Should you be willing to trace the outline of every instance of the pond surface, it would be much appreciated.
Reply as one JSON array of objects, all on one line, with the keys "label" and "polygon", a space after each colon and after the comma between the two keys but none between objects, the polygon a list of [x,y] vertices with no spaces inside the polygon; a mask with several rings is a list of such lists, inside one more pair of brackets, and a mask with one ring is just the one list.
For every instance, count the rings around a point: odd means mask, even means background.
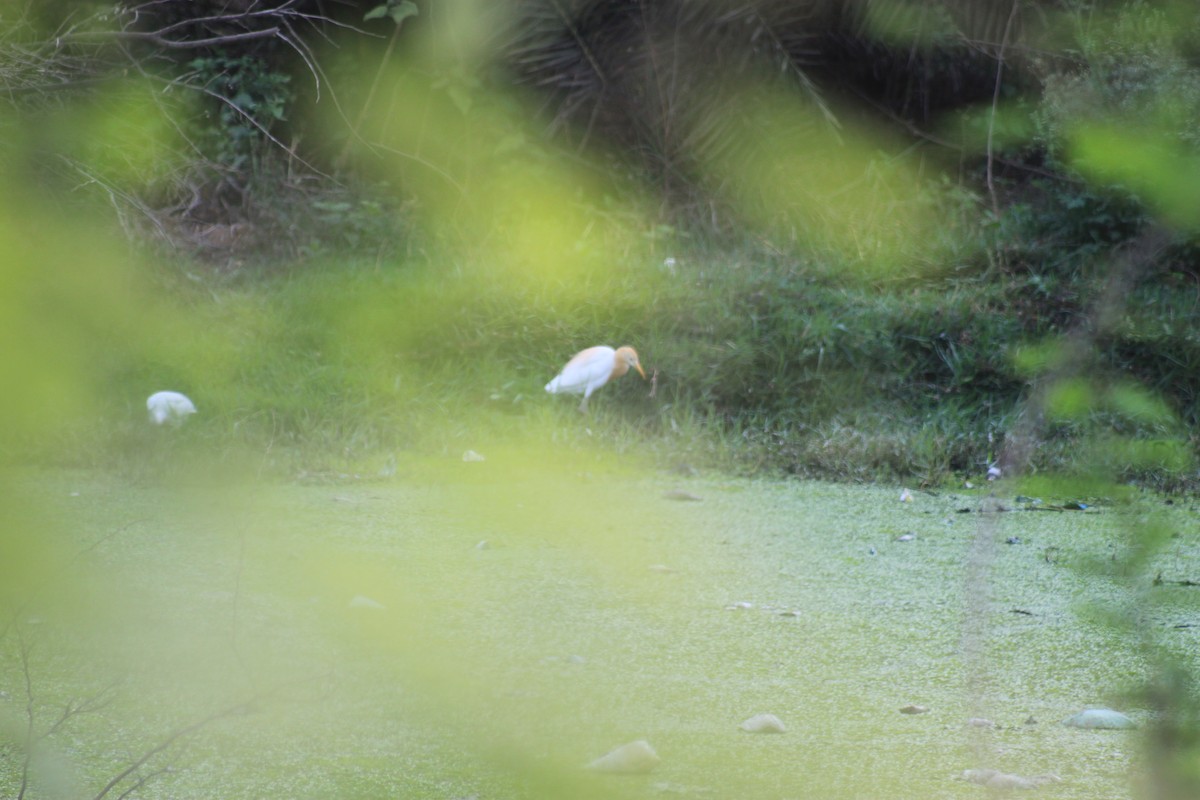
[{"label": "pond surface", "polygon": [[[70,716],[36,748],[28,797],[88,796],[175,732],[201,721],[131,776],[147,777],[136,797],[695,798],[964,798],[989,796],[986,788],[960,779],[965,770],[987,768],[1046,781],[1035,797],[1100,799],[1137,797],[1144,732],[1155,717],[1138,695],[1157,653],[1175,653],[1197,668],[1197,589],[1150,578],[1184,579],[1200,548],[1195,509],[1150,500],[1071,511],[1033,511],[997,484],[999,510],[978,491],[901,494],[900,488],[630,472],[597,457],[541,463],[518,451],[496,451],[480,463],[446,459],[403,464],[387,479],[280,485],[156,485],[79,472],[22,472],[13,484],[29,507],[19,518],[27,578],[6,595],[0,721],[12,741],[22,741],[27,720],[22,648],[32,688],[35,733],[52,727],[66,703],[104,695],[102,708]],[[635,739],[650,742],[661,762],[649,774],[611,775],[582,766]],[[1130,716],[1140,730],[1079,730],[1060,723],[1088,705],[1110,706]],[[1133,565],[1137,530],[1158,523],[1160,511],[1178,532],[1149,564]],[[0,794],[15,796],[24,757],[12,747],[0,755]],[[756,714],[775,714],[787,729],[781,734],[747,734],[738,725]]]}]

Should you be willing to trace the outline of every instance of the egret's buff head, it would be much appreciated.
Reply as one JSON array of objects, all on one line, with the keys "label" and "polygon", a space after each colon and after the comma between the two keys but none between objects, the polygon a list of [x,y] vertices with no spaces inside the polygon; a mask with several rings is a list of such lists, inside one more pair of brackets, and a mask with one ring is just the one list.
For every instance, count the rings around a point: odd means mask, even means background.
[{"label": "egret's buff head", "polygon": [[621,370],[622,374],[630,368],[635,368],[644,380],[646,377],[645,373],[640,363],[638,355],[634,348],[627,346],[622,346],[616,350],[616,357],[618,364],[623,364],[625,368]]}]

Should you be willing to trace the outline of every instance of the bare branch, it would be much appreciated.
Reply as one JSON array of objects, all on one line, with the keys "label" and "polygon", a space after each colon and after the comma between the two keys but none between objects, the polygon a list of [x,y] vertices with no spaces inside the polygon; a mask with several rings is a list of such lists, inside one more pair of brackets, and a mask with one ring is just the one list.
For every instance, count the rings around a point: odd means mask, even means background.
[{"label": "bare branch", "polygon": [[[26,610],[34,598],[57,580],[57,574],[52,576],[31,592],[29,596],[14,609],[0,634],[0,641],[4,638],[10,630],[17,626],[17,621]],[[130,522],[101,536],[87,546],[73,554],[63,567],[62,571],[108,540],[124,532],[134,525],[145,520],[138,519]]]},{"label": "bare branch", "polygon": [[183,39],[170,39],[163,36],[157,31],[114,31],[103,35],[119,39],[146,40],[165,48],[174,49],[195,49],[228,44],[241,41],[277,37],[280,33],[280,28],[276,26],[270,28],[198,39],[189,40]]},{"label": "bare branch", "polygon": [[1013,0],[1011,10],[1005,25],[999,50],[996,56],[997,66],[991,108],[987,133],[986,150],[986,183],[992,203],[994,214],[1000,216],[1000,206],[994,182],[994,169],[993,142],[996,117],[1002,85],[1002,79],[1005,60],[1005,54],[1011,30],[1020,8],[1020,0]]},{"label": "bare branch", "polygon": [[164,767],[147,774],[139,775],[136,781],[132,783],[130,787],[117,796],[117,800],[124,800],[151,780],[159,776],[171,772],[170,767]]},{"label": "bare branch", "polygon": [[26,718],[27,722],[21,773],[21,781],[16,800],[23,800],[28,787],[29,770],[31,762],[34,737],[33,732],[35,723],[34,700],[31,672],[29,666],[29,648],[18,626],[17,633],[19,648],[19,652],[26,693]]},{"label": "bare branch", "polygon": [[117,786],[149,760],[170,747],[179,740],[202,729],[213,722],[228,717],[247,713],[253,708],[256,700],[251,700],[236,704],[220,711],[215,712],[195,722],[174,731],[157,744],[145,752],[128,767],[115,776],[94,796],[93,800],[102,800]]}]

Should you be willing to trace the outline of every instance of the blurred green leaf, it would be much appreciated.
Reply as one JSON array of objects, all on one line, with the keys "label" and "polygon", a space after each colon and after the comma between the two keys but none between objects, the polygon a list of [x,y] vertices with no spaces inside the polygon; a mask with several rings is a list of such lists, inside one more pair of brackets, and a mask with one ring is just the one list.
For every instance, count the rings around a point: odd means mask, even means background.
[{"label": "blurred green leaf", "polygon": [[376,7],[365,13],[364,21],[383,18],[385,16],[389,16],[398,27],[407,19],[419,14],[419,10],[415,3],[410,0],[387,0],[389,1]]}]

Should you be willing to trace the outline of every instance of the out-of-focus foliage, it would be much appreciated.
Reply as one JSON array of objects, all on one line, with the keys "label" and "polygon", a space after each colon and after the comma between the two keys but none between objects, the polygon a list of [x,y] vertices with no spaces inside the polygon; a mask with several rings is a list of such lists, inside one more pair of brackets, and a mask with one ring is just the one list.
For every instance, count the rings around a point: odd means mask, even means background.
[{"label": "out-of-focus foliage", "polygon": [[[1074,490],[1116,495],[1130,479],[1172,488],[1196,485],[1194,426],[1200,418],[1200,340],[1196,335],[1196,11],[1187,5],[994,2],[526,2],[506,4],[153,3],[136,6],[42,4],[0,41],[0,78],[8,89],[0,167],[0,450],[6,463],[99,468],[115,482],[200,488],[184,515],[222,586],[203,595],[240,611],[241,578],[294,601],[299,571],[340,599],[361,577],[381,603],[412,616],[350,631],[368,647],[412,661],[409,676],[441,698],[465,688],[482,708],[490,686],[472,670],[494,652],[435,623],[469,618],[473,604],[503,613],[507,579],[474,572],[461,588],[418,570],[403,579],[343,551],[316,520],[329,509],[260,508],[234,487],[267,475],[313,482],[442,481],[424,458],[446,465],[487,441],[506,467],[455,499],[471,512],[455,536],[505,523],[522,546],[531,527],[590,566],[589,577],[645,612],[660,586],[644,592],[642,525],[656,504],[604,496],[601,507],[624,509],[618,536],[603,518],[578,526],[562,474],[586,476],[597,452],[809,476],[956,485],[1001,460],[1006,470],[1048,473]],[[20,611],[46,575],[87,545],[33,512],[0,502],[2,602]],[[637,345],[653,379],[606,386],[587,421],[540,389],[571,352],[597,343]],[[155,619],[194,683],[187,710],[216,695],[239,650],[189,654],[187,629]],[[314,543],[300,570],[242,572],[246,552],[270,548],[299,519]],[[186,391],[200,411],[179,430],[150,428],[142,404],[157,389]],[[1158,701],[1164,718],[1184,727],[1193,707],[1176,677]],[[1190,730],[1163,744],[1163,762],[1186,779],[1195,744]],[[154,638],[132,635],[108,647],[155,665]],[[587,464],[538,469],[537,449],[573,451]],[[545,766],[529,770],[561,797],[579,781]],[[178,557],[183,535],[164,554],[145,530],[148,582],[157,557]],[[160,699],[176,662],[147,684]],[[517,734],[494,739],[530,758]],[[671,636],[691,621],[660,619]],[[55,530],[44,545],[23,531]],[[178,597],[162,609],[199,608]],[[1170,540],[1156,528],[1146,549]],[[152,238],[160,251],[128,246]]]}]

